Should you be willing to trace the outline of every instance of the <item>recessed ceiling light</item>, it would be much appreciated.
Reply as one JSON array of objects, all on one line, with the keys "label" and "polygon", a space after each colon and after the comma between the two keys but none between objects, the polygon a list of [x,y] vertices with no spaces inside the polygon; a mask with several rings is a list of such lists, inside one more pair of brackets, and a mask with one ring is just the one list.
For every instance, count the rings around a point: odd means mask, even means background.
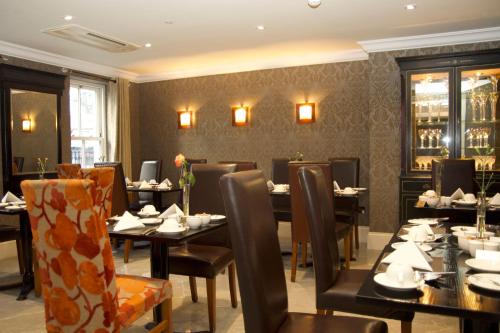
[{"label": "recessed ceiling light", "polygon": [[147,47],[145,48],[149,48],[153,45],[151,43],[147,43],[143,46]]},{"label": "recessed ceiling light", "polygon": [[72,15],[66,15],[65,17],[64,15],[64,20],[69,21],[70,21],[74,18],[73,17]]},{"label": "recessed ceiling light", "polygon": [[416,8],[416,4],[407,4],[406,6],[405,4],[405,9],[408,10],[415,10]]},{"label": "recessed ceiling light", "polygon": [[265,27],[262,25],[260,25],[256,27],[256,29],[261,31],[265,30]]},{"label": "recessed ceiling light", "polygon": [[321,0],[308,0],[308,3],[309,7],[314,8],[316,8],[320,6],[321,4]]}]

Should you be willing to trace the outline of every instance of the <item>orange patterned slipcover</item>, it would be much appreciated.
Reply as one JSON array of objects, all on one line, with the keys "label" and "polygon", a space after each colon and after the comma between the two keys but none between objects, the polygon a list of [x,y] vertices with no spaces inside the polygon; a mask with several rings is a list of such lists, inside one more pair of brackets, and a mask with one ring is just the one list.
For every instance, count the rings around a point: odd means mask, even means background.
[{"label": "orange patterned slipcover", "polygon": [[56,169],[58,177],[58,179],[74,179],[79,178],[78,173],[81,168],[81,165],[79,164],[61,163],[63,164],[58,164],[56,165]]},{"label": "orange patterned slipcover", "polygon": [[136,319],[156,305],[171,297],[171,286],[169,281],[115,274],[114,261],[103,215],[98,211],[95,198],[102,198],[92,180],[70,179],[66,180],[46,180],[22,181],[21,186],[28,209],[39,268],[45,305],[46,327],[48,332],[91,332],[96,333],[119,332],[121,328],[129,326]]}]

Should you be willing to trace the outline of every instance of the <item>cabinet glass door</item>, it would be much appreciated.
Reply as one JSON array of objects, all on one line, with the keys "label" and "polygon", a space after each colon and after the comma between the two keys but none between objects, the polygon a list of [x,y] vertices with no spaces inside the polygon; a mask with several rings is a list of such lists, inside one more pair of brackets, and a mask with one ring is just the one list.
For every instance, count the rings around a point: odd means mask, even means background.
[{"label": "cabinet glass door", "polygon": [[499,157],[500,143],[500,130],[498,118],[500,115],[498,111],[499,102],[498,100],[499,92],[498,81],[500,77],[500,67],[495,68],[485,68],[465,70],[460,71],[460,83],[461,91],[460,110],[461,124],[460,128],[461,138],[460,149],[462,158],[473,158],[476,162],[476,169],[496,170],[500,169]]},{"label": "cabinet glass door", "polygon": [[452,135],[450,131],[450,91],[449,87],[450,75],[449,71],[443,72],[431,72],[415,73],[410,75],[411,111],[411,148],[412,152],[411,159],[411,167],[412,171],[430,171],[433,159],[438,160],[449,153]]}]

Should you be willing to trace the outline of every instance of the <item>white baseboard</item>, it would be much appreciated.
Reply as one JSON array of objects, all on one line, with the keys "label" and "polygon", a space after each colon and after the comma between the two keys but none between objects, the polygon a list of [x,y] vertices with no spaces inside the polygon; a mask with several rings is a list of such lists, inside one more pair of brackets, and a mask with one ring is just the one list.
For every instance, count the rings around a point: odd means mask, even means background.
[{"label": "white baseboard", "polygon": [[391,238],[393,234],[392,233],[374,232],[369,232],[368,235],[367,247],[368,249],[381,250],[387,245]]},{"label": "white baseboard", "polygon": [[18,256],[17,255],[17,251],[16,242],[14,241],[7,241],[9,242],[4,242],[0,243],[0,260]]}]

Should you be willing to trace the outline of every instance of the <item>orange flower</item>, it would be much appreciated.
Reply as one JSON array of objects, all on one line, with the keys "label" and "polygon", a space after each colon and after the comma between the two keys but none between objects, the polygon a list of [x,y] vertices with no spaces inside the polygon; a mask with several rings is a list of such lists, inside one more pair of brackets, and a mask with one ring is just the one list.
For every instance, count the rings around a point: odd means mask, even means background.
[{"label": "orange flower", "polygon": [[102,279],[99,275],[98,269],[93,263],[89,261],[84,261],[79,266],[78,272],[80,283],[83,289],[92,294],[97,294],[95,295],[101,294],[104,290],[104,284]]},{"label": "orange flower", "polygon": [[175,158],[175,164],[177,168],[181,167],[182,165],[185,161],[185,156],[182,154],[178,154]]},{"label": "orange flower", "polygon": [[55,319],[63,326],[68,325],[68,326],[77,324],[80,319],[80,310],[78,306],[74,301],[70,299],[65,290],[61,288],[53,288],[49,297],[50,308]]}]

